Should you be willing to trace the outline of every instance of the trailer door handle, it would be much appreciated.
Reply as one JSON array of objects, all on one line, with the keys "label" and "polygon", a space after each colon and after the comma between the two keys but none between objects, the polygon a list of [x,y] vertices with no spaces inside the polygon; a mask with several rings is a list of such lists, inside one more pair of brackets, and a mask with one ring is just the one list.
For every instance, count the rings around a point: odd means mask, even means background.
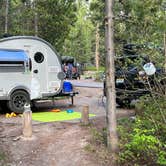
[{"label": "trailer door handle", "polygon": [[36,70],[32,71],[37,74],[38,72],[37,68]]}]

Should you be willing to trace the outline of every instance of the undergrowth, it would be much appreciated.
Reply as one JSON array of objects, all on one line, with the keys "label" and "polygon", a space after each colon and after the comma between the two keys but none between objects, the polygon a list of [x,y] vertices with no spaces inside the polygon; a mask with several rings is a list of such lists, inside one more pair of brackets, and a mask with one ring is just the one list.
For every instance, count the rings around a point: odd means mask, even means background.
[{"label": "undergrowth", "polygon": [[[166,114],[166,103],[164,98],[158,98],[154,100],[154,98],[147,96],[142,98],[136,107],[137,109],[135,118],[125,118],[118,120],[118,124],[119,146],[120,148],[118,160],[118,166],[166,166],[166,124],[165,120]],[[109,165],[111,158],[111,153],[107,150],[106,145],[107,133],[105,127],[100,131],[93,127],[92,126],[91,132],[92,138],[89,144],[84,148],[88,151],[95,155],[98,160],[100,161],[101,165]]]},{"label": "undergrowth", "polygon": [[111,157],[110,153],[106,147],[106,129],[104,128],[103,127],[102,131],[98,131],[97,129],[92,127],[91,130],[92,139],[90,140],[89,144],[85,146],[85,150],[91,153],[96,156],[97,161],[101,164],[99,165],[110,165],[112,156]]},{"label": "undergrowth", "polygon": [[137,105],[136,120],[131,124],[130,128],[125,128],[127,127],[123,123],[119,125],[120,145],[119,161],[119,165],[126,165],[131,166],[135,165],[140,166],[154,166],[152,165],[159,166],[166,165],[166,123],[165,119],[166,115],[166,103],[164,97],[155,99],[151,97],[147,96],[148,97],[143,97]]},{"label": "undergrowth", "polygon": [[1,151],[0,152],[0,165],[3,166],[6,159],[6,155]]}]

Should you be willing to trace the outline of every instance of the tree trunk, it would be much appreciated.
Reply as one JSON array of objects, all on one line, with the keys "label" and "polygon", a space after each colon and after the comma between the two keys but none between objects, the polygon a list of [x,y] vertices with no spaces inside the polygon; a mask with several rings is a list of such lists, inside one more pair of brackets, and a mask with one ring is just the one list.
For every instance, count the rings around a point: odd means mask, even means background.
[{"label": "tree trunk", "polygon": [[36,11],[35,13],[35,21],[34,19],[35,25],[35,36],[38,36],[38,15]]},{"label": "tree trunk", "polygon": [[[166,32],[164,32],[164,54],[165,56],[164,69],[166,75]],[[166,86],[165,88],[165,92],[164,90],[165,96],[166,98]]]},{"label": "tree trunk", "polygon": [[5,14],[5,31],[6,35],[8,32],[8,18],[9,4],[9,0],[6,0]]},{"label": "tree trunk", "polygon": [[166,31],[164,34],[164,48],[165,58],[165,62],[164,66],[165,72],[166,74]]},{"label": "tree trunk", "polygon": [[114,31],[113,19],[114,17],[113,12],[113,8],[114,0],[106,0],[106,24],[105,22],[106,30],[105,38],[106,42],[106,53],[107,51],[106,60],[106,99],[107,97],[106,104],[106,110],[107,130],[107,145],[108,147],[112,152],[114,154],[119,151],[118,144],[117,128],[116,109],[116,100],[115,81],[115,77],[114,72],[115,74],[114,57],[115,54],[114,49]]},{"label": "tree trunk", "polygon": [[34,18],[34,22],[35,32],[35,36],[38,36],[38,14],[36,10],[36,6],[37,0],[33,2],[35,3],[32,5],[34,5],[33,8],[35,12],[35,13],[34,16],[35,14]]},{"label": "tree trunk", "polygon": [[99,69],[99,23],[97,23],[96,30],[96,44],[95,57],[96,70],[98,71]]}]

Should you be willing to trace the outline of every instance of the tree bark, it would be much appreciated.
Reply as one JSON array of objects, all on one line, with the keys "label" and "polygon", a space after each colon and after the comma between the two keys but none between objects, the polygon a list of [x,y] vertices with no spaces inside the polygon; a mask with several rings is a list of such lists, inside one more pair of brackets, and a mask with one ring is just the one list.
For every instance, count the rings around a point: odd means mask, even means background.
[{"label": "tree bark", "polygon": [[35,25],[35,36],[38,36],[38,15],[36,11],[35,13],[35,19],[34,17],[35,21],[34,19]]},{"label": "tree bark", "polygon": [[107,130],[107,145],[109,149],[110,150],[114,153],[118,152],[119,148],[118,147],[118,141],[117,128],[116,109],[116,100],[115,81],[115,74],[114,57],[115,53],[114,48],[114,27],[113,20],[114,16],[113,13],[113,8],[114,0],[106,0],[106,20],[105,24],[106,28],[105,40],[107,56],[106,54],[106,99],[107,97],[106,104],[106,110]]},{"label": "tree bark", "polygon": [[5,31],[6,35],[8,32],[8,18],[9,4],[9,0],[6,0],[5,14]]},{"label": "tree bark", "polygon": [[[163,41],[164,39],[164,53],[165,57],[164,66],[165,75],[166,73],[166,33],[165,31],[163,37],[164,37]],[[166,98],[166,86],[165,88],[165,92],[164,90],[165,96]]]},{"label": "tree bark", "polygon": [[95,57],[96,70],[98,71],[99,69],[99,23],[97,23],[96,30],[96,44]]},{"label": "tree bark", "polygon": [[36,5],[37,1],[38,0],[34,1],[34,7],[35,13],[34,20],[35,32],[35,36],[38,36],[38,14],[36,10]]},{"label": "tree bark", "polygon": [[166,31],[164,34],[164,48],[165,58],[165,62],[164,66],[165,72],[166,74]]}]

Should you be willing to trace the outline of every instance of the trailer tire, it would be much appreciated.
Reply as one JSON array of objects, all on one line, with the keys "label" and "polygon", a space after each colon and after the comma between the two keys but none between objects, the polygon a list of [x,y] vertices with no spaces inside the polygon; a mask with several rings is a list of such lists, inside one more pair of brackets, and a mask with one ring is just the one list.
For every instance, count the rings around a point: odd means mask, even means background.
[{"label": "trailer tire", "polygon": [[8,107],[12,112],[19,113],[23,113],[24,111],[24,105],[27,104],[25,103],[30,104],[30,97],[28,93],[22,90],[16,90],[18,91],[14,91],[11,95],[10,100],[8,102]]}]

